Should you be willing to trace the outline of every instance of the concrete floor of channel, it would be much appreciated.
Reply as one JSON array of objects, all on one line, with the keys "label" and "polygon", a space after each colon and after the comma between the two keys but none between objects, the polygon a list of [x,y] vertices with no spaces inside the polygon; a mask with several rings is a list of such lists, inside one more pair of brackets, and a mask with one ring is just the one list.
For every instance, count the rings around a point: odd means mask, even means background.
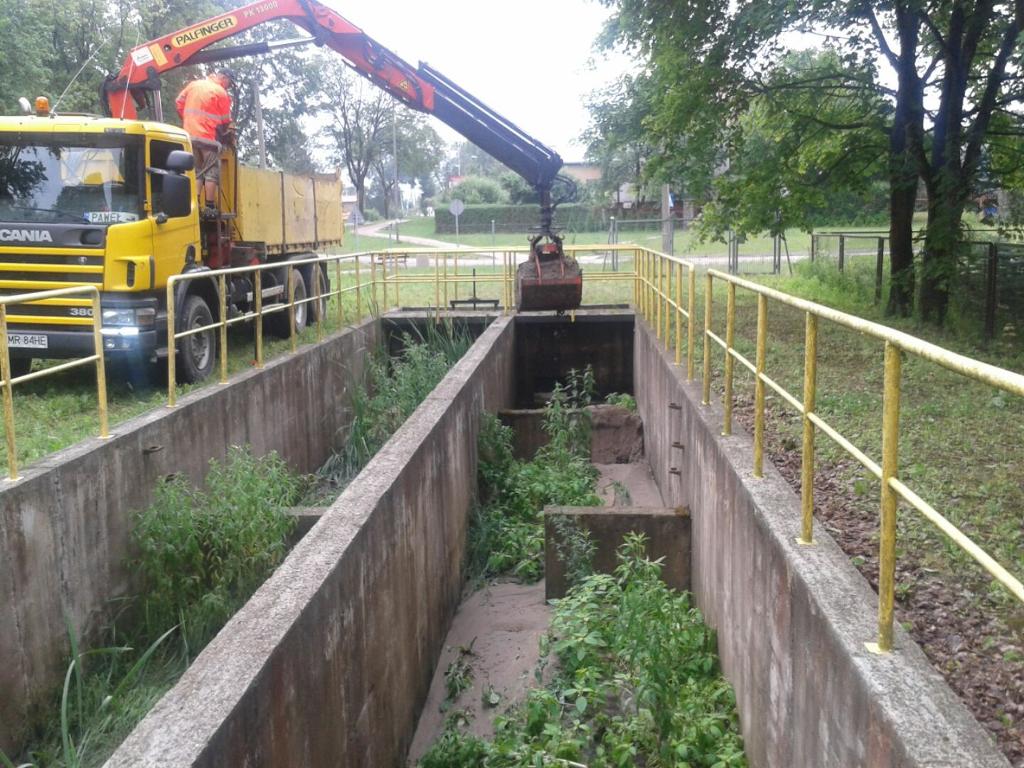
[{"label": "concrete floor of channel", "polygon": [[[552,667],[541,663],[540,638],[548,631],[552,609],[545,599],[545,584],[542,580],[533,584],[510,582],[490,583],[465,597],[454,618],[432,678],[431,685],[408,756],[408,765],[414,767],[442,732],[448,714],[458,711],[464,715],[469,733],[484,738],[493,737],[493,719],[523,701],[531,688],[548,683],[552,673]],[[596,489],[605,506],[663,507],[663,500],[646,460],[628,464],[594,464],[600,473]],[[465,659],[472,670],[472,684],[452,701],[446,701],[445,673],[451,663],[463,653],[463,649],[472,649]]]}]

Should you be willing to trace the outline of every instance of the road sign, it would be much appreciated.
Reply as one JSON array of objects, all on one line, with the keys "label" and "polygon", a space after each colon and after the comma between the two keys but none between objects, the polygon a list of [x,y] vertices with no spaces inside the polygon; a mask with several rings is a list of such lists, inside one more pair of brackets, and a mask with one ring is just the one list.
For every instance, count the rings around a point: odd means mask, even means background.
[{"label": "road sign", "polygon": [[463,213],[465,209],[465,205],[463,201],[458,199],[453,199],[450,204],[449,211],[453,216],[458,217]]}]

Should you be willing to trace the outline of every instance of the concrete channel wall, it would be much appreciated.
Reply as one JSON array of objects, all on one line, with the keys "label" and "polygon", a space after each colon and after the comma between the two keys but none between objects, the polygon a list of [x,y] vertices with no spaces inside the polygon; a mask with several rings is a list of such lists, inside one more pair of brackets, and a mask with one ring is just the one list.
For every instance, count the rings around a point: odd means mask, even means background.
[{"label": "concrete channel wall", "polygon": [[200,655],[172,691],[162,699],[107,763],[110,768],[152,766],[361,766],[397,766],[404,760],[447,630],[461,596],[467,526],[476,483],[476,439],[482,412],[509,407],[513,400],[515,327],[511,316],[497,319],[293,550],[283,564]]},{"label": "concrete channel wall", "polygon": [[66,618],[77,634],[87,636],[106,621],[113,599],[128,593],[131,582],[123,561],[129,556],[132,514],[148,506],[154,486],[169,474],[185,474],[198,483],[204,478],[210,458],[223,458],[231,445],[250,445],[257,456],[275,450],[298,472],[312,472],[340,444],[339,431],[348,425],[351,390],[363,383],[366,351],[378,345],[381,333],[379,321],[368,321],[289,356],[234,378],[230,386],[210,386],[182,398],[174,409],[162,408],[117,426],[110,440],[90,439],[27,468],[21,479],[0,489],[0,629],[0,748],[15,754],[26,724],[39,708],[52,704],[52,691],[62,681],[68,646]]},{"label": "concrete channel wall", "polygon": [[752,440],[736,426],[732,437],[722,437],[721,406],[700,406],[700,383],[685,384],[685,368],[676,367],[643,320],[636,320],[634,375],[638,405],[645,424],[645,449],[666,504],[690,507],[693,542],[692,580],[695,597],[709,624],[717,629],[723,669],[736,691],[748,758],[752,766],[834,768],[851,766],[943,768],[1009,768],[1006,760],[908,636],[897,627],[894,653],[883,656],[871,654],[864,644],[876,638],[877,596],[819,524],[813,546],[799,546],[800,504],[797,496],[775,469],[766,463],[764,479],[752,477]]}]

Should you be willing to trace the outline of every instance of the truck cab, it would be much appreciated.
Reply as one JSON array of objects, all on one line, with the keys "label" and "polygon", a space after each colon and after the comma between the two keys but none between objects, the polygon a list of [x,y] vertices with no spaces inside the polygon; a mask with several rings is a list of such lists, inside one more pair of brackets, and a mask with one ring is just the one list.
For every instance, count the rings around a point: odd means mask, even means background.
[{"label": "truck cab", "polygon": [[[289,302],[289,278],[295,293],[294,323],[285,311],[266,316],[264,324],[273,335],[286,336],[322,314],[327,301],[305,303],[316,289],[325,297],[330,283],[323,265],[314,270],[310,260],[322,247],[340,244],[342,235],[340,175],[332,174],[299,175],[242,166],[230,147],[220,152],[220,189],[214,210],[200,206],[193,155],[194,141],[180,128],[159,122],[72,115],[0,117],[0,290],[6,295],[93,284],[100,290],[104,354],[149,363],[167,355],[167,286],[172,275],[207,272],[178,285],[175,290],[175,330],[206,328],[176,346],[176,373],[183,382],[197,382],[213,372],[219,335],[210,325],[219,320],[220,302],[216,269],[268,266],[261,274],[262,304]],[[62,297],[12,305],[8,317],[8,340],[14,376],[27,373],[33,359],[88,356],[94,349],[91,299]],[[235,272],[227,276],[225,304],[229,318],[254,310],[253,274]]]},{"label": "truck cab", "polygon": [[[103,343],[107,354],[153,359],[166,348],[164,291],[168,278],[199,258],[200,230],[190,140],[185,131],[166,124],[75,115],[0,117],[0,289],[5,295],[92,284],[101,290]],[[53,299],[11,306],[8,338],[14,374],[27,372],[33,358],[77,357],[93,353],[91,301],[84,297]]]}]

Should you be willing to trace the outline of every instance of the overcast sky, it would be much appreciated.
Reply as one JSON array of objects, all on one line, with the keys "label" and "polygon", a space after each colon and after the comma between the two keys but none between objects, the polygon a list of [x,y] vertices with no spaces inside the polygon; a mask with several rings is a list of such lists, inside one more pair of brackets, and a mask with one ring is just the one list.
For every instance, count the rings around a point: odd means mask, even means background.
[{"label": "overcast sky", "polygon": [[[322,0],[373,38],[415,66],[424,61],[545,144],[559,152],[566,161],[582,160],[584,149],[575,141],[589,122],[584,103],[588,93],[614,78],[628,66],[626,60],[598,61],[596,69],[591,68],[592,45],[609,12],[595,0],[446,0],[384,2],[363,4],[333,0]],[[458,136],[435,119],[435,126],[446,140],[453,141]]]}]

